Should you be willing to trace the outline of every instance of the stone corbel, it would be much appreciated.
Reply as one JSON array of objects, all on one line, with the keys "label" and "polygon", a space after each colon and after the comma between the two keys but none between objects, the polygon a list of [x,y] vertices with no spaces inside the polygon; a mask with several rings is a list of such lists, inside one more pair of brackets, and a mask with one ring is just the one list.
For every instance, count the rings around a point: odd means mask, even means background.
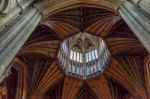
[{"label": "stone corbel", "polygon": [[0,13],[3,17],[4,16],[8,13],[11,0],[1,0],[0,3]]},{"label": "stone corbel", "polygon": [[123,0],[119,2],[119,5],[116,11],[119,15],[119,11],[126,1],[127,0]]},{"label": "stone corbel", "polygon": [[19,1],[17,0],[17,6],[21,8],[21,14],[23,12],[25,8],[27,8],[30,4],[31,6],[31,2],[32,4],[34,0],[27,0]]},{"label": "stone corbel", "polygon": [[[5,27],[13,20],[20,15],[21,12],[21,15],[24,10],[25,12],[25,8],[27,8],[30,4],[31,6],[31,2],[32,4],[34,0],[14,0],[15,2],[16,3],[12,2],[12,0],[1,0],[0,5],[0,32],[2,28],[3,30],[3,27]],[[12,5],[17,5],[12,8],[9,7]]]},{"label": "stone corbel", "polygon": [[1,0],[0,5],[0,31],[2,27],[3,28],[6,26],[4,25],[10,24],[8,23],[14,19],[14,18],[18,16],[18,14],[21,10],[16,4],[16,2],[13,2],[16,0]]}]

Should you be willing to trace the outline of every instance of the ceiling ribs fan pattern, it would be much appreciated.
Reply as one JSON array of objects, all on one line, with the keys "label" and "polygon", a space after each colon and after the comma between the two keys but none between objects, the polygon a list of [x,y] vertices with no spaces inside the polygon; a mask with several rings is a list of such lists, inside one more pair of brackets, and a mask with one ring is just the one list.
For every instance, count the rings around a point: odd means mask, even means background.
[{"label": "ceiling ribs fan pattern", "polygon": [[[60,94],[58,98],[57,95],[53,98],[50,94],[45,96],[49,99],[60,99],[60,97],[63,99],[82,99],[84,92],[87,90],[92,94],[93,99],[121,99],[127,99],[132,96],[138,98],[144,99],[148,99],[148,93],[147,95],[149,89],[146,89],[146,85],[150,86],[148,78],[144,79],[144,75],[148,76],[149,66],[149,59],[143,63],[144,62],[143,58],[147,53],[145,49],[129,28],[117,14],[111,10],[103,8],[99,8],[80,6],[79,7],[73,8],[66,10],[61,11],[45,17],[29,38],[20,51],[17,56],[23,62],[27,65],[27,72],[28,82],[27,84],[28,88],[27,95],[27,99],[39,99],[37,98],[46,99],[42,98],[46,93],[55,89],[54,94]],[[108,44],[108,46],[111,52],[112,56],[111,62],[110,62],[108,67],[105,71],[105,73],[101,75],[87,81],[81,81],[77,79],[71,78],[65,75],[59,66],[56,59],[57,51],[62,40],[75,34],[79,32],[84,32],[84,31],[104,38]],[[119,85],[111,84],[110,79],[119,84]],[[121,93],[120,91],[123,87],[126,91],[125,93]],[[144,70],[148,72],[144,73]],[[59,83],[63,83],[62,85]],[[120,85],[121,87],[117,87]],[[85,90],[84,88],[88,88]]]}]

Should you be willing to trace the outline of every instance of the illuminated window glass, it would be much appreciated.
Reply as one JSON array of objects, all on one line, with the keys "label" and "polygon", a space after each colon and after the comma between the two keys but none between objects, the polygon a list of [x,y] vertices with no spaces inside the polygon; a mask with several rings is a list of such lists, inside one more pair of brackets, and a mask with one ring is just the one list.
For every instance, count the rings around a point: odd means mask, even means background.
[{"label": "illuminated window glass", "polygon": [[95,58],[98,58],[98,54],[97,50],[94,50],[95,56]]},{"label": "illuminated window glass", "polygon": [[91,52],[88,53],[89,61],[91,61]]},{"label": "illuminated window glass", "polygon": [[71,49],[70,56],[71,61],[73,58],[73,51]]},{"label": "illuminated window glass", "polygon": [[77,52],[73,51],[74,55],[73,56],[73,60],[76,60],[76,53]]},{"label": "illuminated window glass", "polygon": [[83,56],[80,52],[80,62],[83,62]]},{"label": "illuminated window glass", "polygon": [[95,58],[94,51],[90,52],[92,53],[92,60],[96,59]]},{"label": "illuminated window glass", "polygon": [[80,57],[78,52],[75,53],[77,53],[77,57],[76,61],[79,62],[80,62],[80,58],[78,57]]}]

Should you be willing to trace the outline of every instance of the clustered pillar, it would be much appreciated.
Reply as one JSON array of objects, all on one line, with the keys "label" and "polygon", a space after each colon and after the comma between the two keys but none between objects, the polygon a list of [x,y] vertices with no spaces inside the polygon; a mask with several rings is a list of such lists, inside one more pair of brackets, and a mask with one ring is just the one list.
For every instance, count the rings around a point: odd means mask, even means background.
[{"label": "clustered pillar", "polygon": [[145,0],[124,0],[120,6],[118,10],[119,13],[124,20],[128,25],[130,28],[141,42],[150,54],[150,2],[148,2]]},{"label": "clustered pillar", "polygon": [[[25,2],[26,4],[27,5],[22,8],[23,9],[20,14],[18,14],[16,18],[15,18],[10,22],[8,22],[5,26],[0,32],[0,79],[3,79],[10,66],[9,65],[14,58],[15,56],[23,45],[35,28],[38,24],[42,17],[41,13],[34,7],[26,7],[30,4],[26,2]],[[33,0],[29,0],[27,1],[31,1]],[[0,24],[4,24],[3,22]],[[19,1],[24,1],[22,0],[21,0]]]}]

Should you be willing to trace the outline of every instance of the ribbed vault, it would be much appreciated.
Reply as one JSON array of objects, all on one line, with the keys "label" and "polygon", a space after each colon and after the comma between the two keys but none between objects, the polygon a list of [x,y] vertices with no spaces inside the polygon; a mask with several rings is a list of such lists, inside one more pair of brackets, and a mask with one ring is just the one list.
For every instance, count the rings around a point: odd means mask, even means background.
[{"label": "ribbed vault", "polygon": [[[137,99],[148,99],[148,94],[146,86],[150,86],[148,77],[149,65],[149,58],[145,58],[144,62],[144,57],[147,53],[145,49],[126,24],[121,18],[120,16],[116,14],[113,10],[103,7],[98,8],[96,7],[79,5],[68,9],[63,9],[54,13],[51,13],[43,18],[40,23],[24,45],[16,57],[22,61],[26,65],[27,69],[27,99],[89,99],[127,99],[130,97],[134,97]],[[91,79],[87,80],[81,80],[66,76],[63,72],[59,65],[56,58],[60,43],[66,38],[67,38],[79,32],[87,32],[97,36],[101,37],[106,40],[112,56],[111,61],[108,67],[103,74]],[[148,72],[144,73],[144,70]]]},{"label": "ribbed vault", "polygon": [[56,32],[56,33],[61,39],[65,37],[67,37],[75,33],[82,31],[90,33],[94,33],[92,34],[100,36],[105,36],[109,35],[110,31],[112,30],[114,25],[118,23],[118,22],[121,18],[113,12],[110,10],[105,9],[100,8],[102,9],[91,7],[84,7],[81,6],[60,12],[50,16],[45,17],[42,23],[51,29]]}]

